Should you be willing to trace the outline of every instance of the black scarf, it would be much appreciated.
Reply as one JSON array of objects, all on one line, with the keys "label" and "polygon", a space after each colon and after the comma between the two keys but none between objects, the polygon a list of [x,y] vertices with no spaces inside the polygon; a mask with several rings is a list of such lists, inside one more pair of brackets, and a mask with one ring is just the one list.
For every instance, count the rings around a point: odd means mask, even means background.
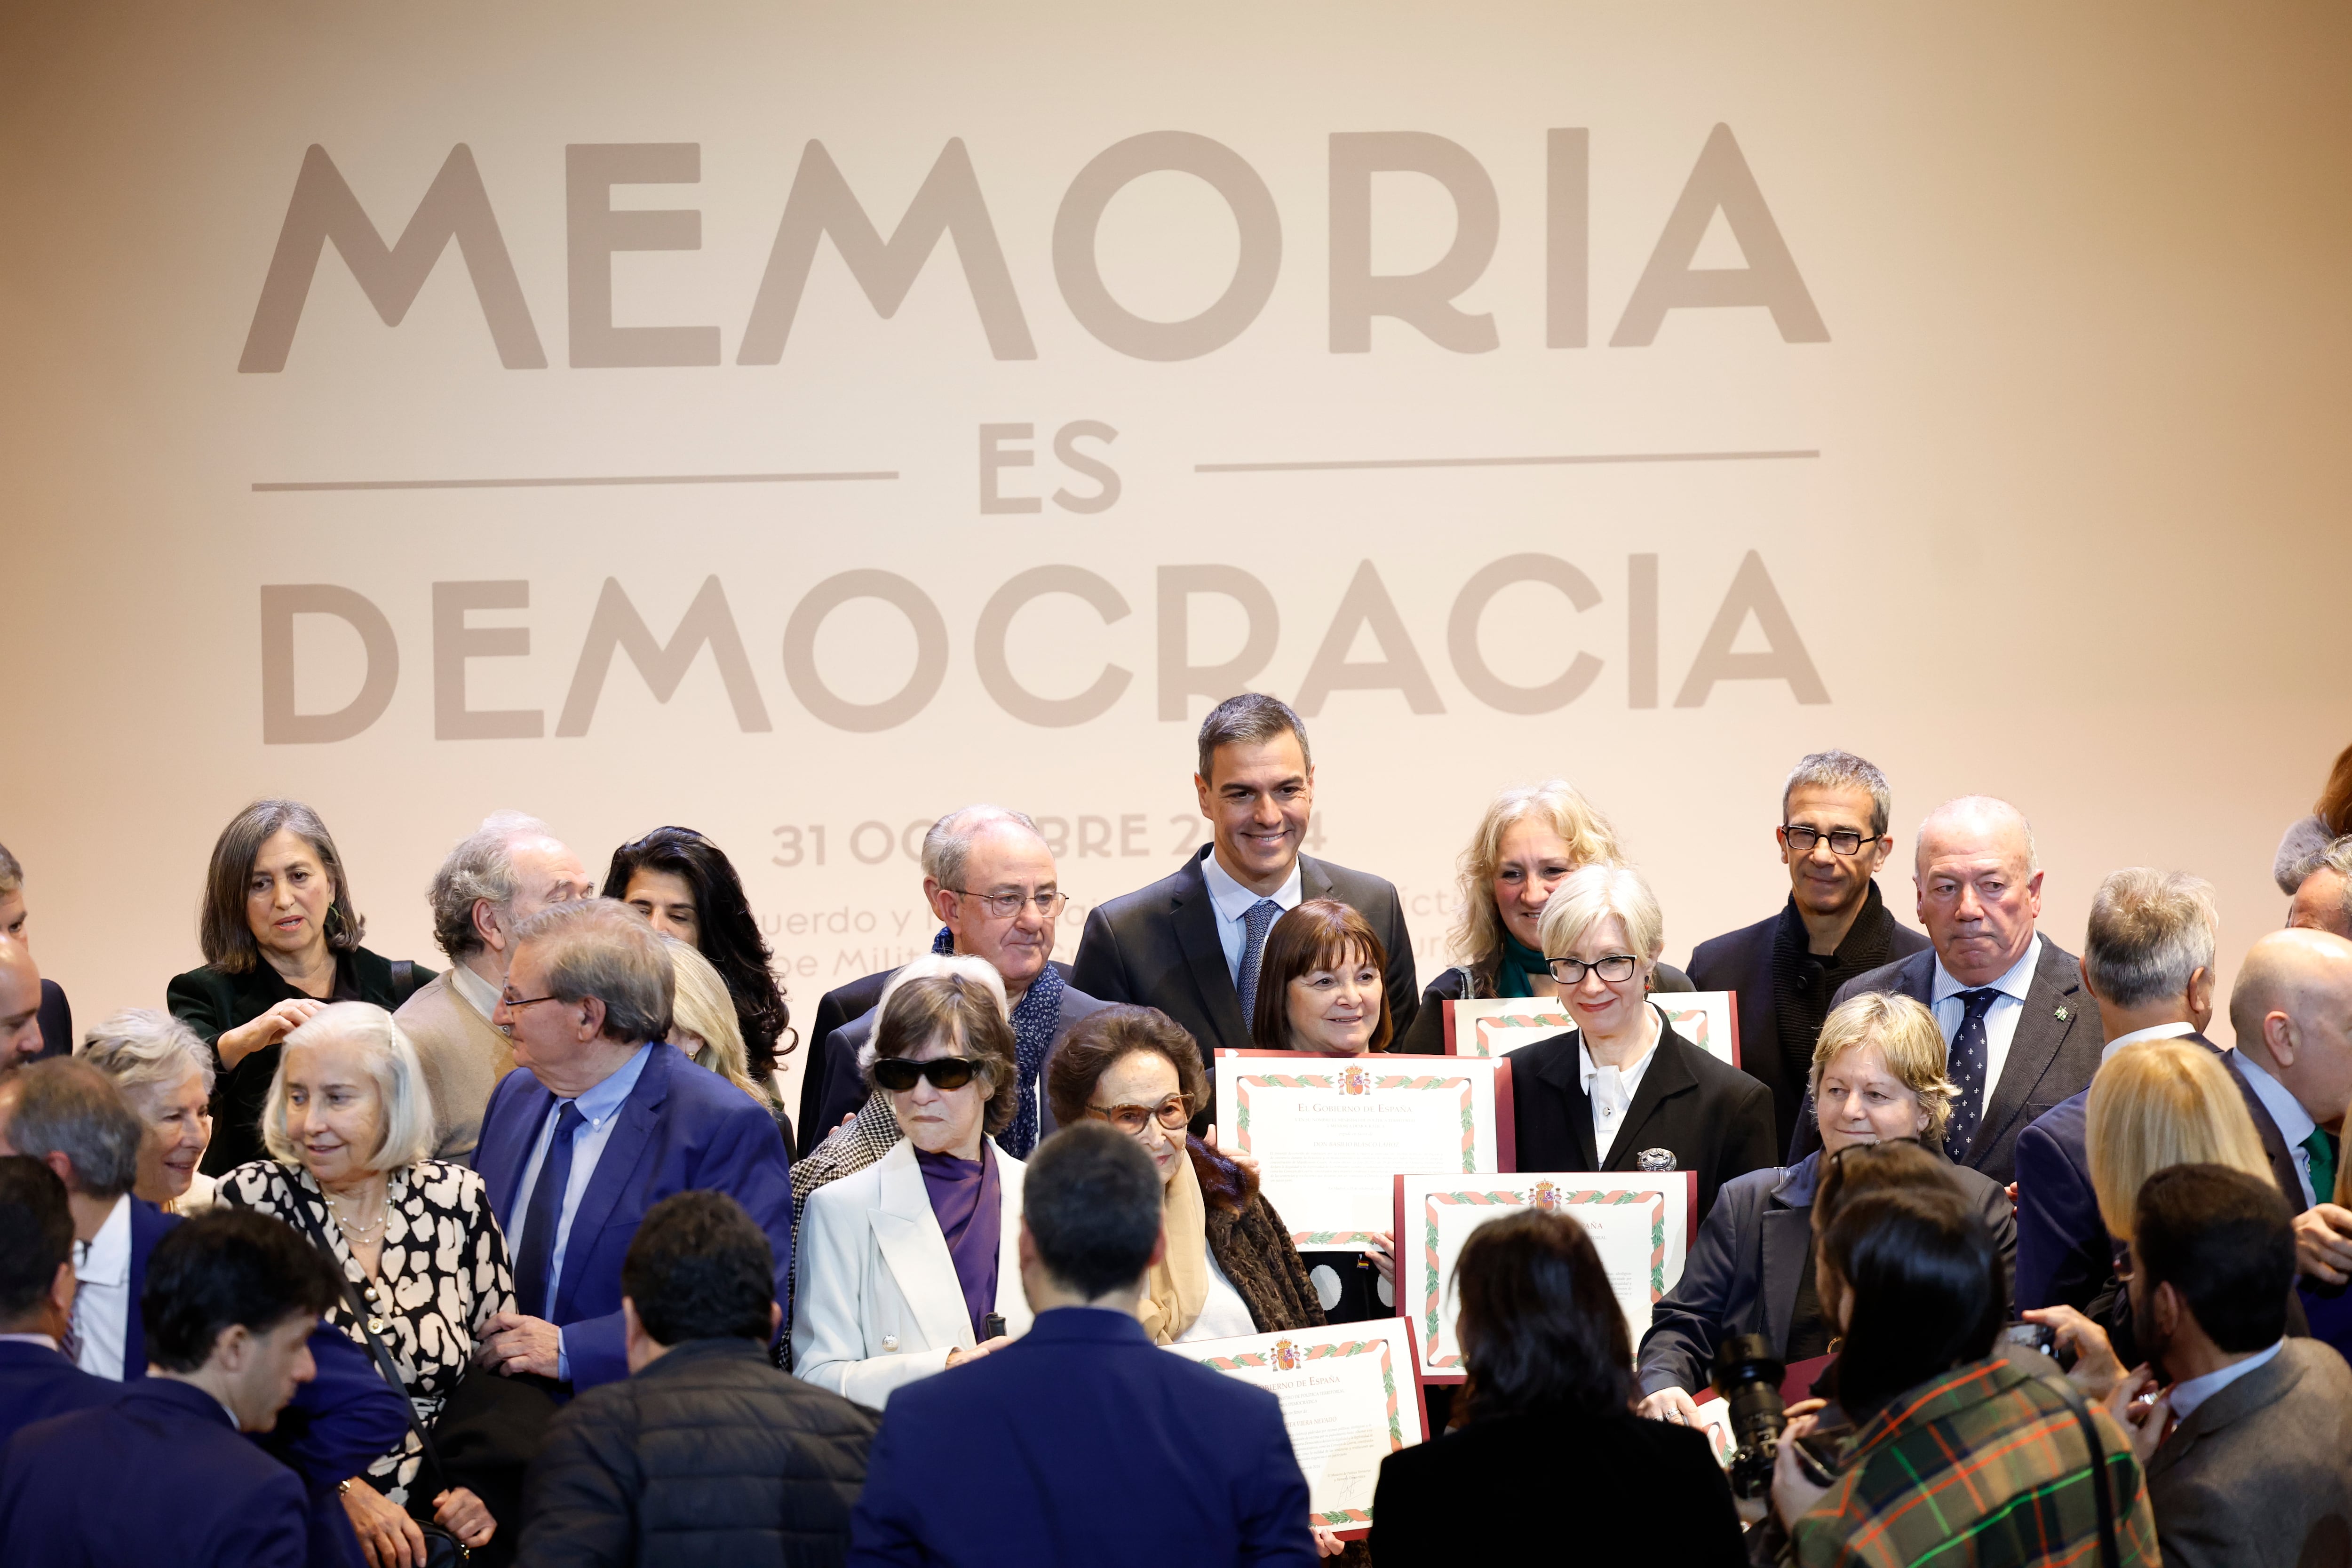
[{"label": "black scarf", "polygon": [[1808,931],[1791,896],[1784,906],[1775,936],[1772,973],[1775,1019],[1782,1061],[1790,1081],[1801,1085],[1810,1080],[1814,1047],[1834,994],[1844,983],[1887,962],[1895,923],[1874,880],[1868,887],[1864,906],[1833,954],[1825,958],[1811,953]]}]

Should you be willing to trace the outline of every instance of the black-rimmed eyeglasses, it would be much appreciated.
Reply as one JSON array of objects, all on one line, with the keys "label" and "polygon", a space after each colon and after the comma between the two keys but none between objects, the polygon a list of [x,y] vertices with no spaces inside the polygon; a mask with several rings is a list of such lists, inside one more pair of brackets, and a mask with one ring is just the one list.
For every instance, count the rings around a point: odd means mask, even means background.
[{"label": "black-rimmed eyeglasses", "polygon": [[1780,830],[1783,840],[1789,849],[1800,855],[1808,855],[1825,837],[1832,853],[1840,858],[1853,857],[1867,842],[1874,842],[1874,837],[1852,829],[1833,829],[1826,834],[1808,826],[1783,825]]},{"label": "black-rimmed eyeglasses", "polygon": [[1565,985],[1580,985],[1588,972],[1595,973],[1604,982],[1618,983],[1632,979],[1639,961],[1633,955],[1612,954],[1590,963],[1571,958],[1555,958],[1548,961],[1548,967],[1555,981]]}]

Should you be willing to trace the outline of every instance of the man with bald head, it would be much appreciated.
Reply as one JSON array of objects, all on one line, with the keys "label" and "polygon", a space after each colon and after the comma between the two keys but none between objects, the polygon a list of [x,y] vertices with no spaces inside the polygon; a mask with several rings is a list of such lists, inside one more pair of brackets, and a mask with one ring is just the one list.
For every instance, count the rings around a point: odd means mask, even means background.
[{"label": "man with bald head", "polygon": [[2324,931],[2341,937],[2352,938],[2352,835],[2331,842],[2298,886],[2290,903],[2288,928]]},{"label": "man with bald head", "polygon": [[[2037,931],[2043,879],[2031,826],[2015,806],[1990,796],[1963,796],[1936,808],[1917,828],[1915,869],[1917,915],[1932,943],[1930,950],[1856,977],[1839,990],[1832,1005],[1868,991],[1907,994],[1931,1008],[1948,1043],[1948,1075],[1958,1088],[1944,1142],[1948,1157],[2006,1185],[2013,1181],[2017,1136],[2025,1127],[2086,1088],[2100,1061],[2103,1036],[2095,1000],[2084,989],[2079,960]],[[1818,1142],[1810,1113],[1799,1127],[1800,1154]]]},{"label": "man with bald head", "polygon": [[2248,952],[2232,990],[2229,1010],[2237,1047],[2227,1059],[2247,1091],[2249,1110],[2283,1187],[2290,1169],[2295,1182],[2286,1192],[2296,1215],[2298,1268],[2306,1279],[2336,1288],[2352,1279],[2352,1213],[2335,1204],[2336,1174],[2341,1162],[2341,1131],[2347,1102],[2352,1102],[2352,942],[2326,931],[2297,929],[2267,933]]},{"label": "man with bald head", "polygon": [[595,887],[577,857],[541,820],[518,812],[499,812],[452,850],[435,875],[428,893],[437,942],[453,962],[451,968],[418,990],[394,1015],[416,1049],[435,1110],[435,1158],[460,1162],[476,1148],[484,1110],[495,1089],[515,1065],[509,1038],[491,1023],[513,951],[515,928],[542,909],[592,896]]},{"label": "man with bald head", "polygon": [[0,1074],[25,1065],[43,1056],[45,1043],[40,1016],[44,999],[43,983],[26,943],[0,937]]}]

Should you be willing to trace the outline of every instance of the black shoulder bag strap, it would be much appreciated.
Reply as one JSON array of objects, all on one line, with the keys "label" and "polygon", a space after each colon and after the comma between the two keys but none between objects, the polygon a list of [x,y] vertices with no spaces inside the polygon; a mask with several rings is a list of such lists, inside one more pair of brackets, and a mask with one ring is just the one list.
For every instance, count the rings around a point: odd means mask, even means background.
[{"label": "black shoulder bag strap", "polygon": [[2069,1380],[2063,1376],[2044,1379],[2057,1389],[2081,1428],[2092,1462],[2091,1480],[2096,1505],[2101,1568],[2119,1568],[2119,1551],[2113,1500],[2103,1441],[2084,1397]]},{"label": "black shoulder bag strap", "polygon": [[391,991],[394,1011],[412,996],[417,988],[416,965],[413,960],[391,961]]},{"label": "black shoulder bag strap", "polygon": [[399,1395],[411,1428],[419,1438],[424,1459],[441,1481],[440,1490],[449,1489],[451,1483],[427,1425],[417,1415],[397,1365],[384,1343],[370,1327],[365,1303],[356,1291],[333,1248],[299,1189],[295,1195],[295,1208],[302,1225],[335,1272],[346,1307],[368,1345],[382,1376]]}]

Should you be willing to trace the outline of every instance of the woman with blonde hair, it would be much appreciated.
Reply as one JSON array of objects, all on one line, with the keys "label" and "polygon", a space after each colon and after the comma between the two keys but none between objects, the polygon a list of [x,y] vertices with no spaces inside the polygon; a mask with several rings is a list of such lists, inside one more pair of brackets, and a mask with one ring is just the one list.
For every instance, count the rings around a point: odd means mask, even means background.
[{"label": "woman with blonde hair", "polygon": [[775,1098],[761,1093],[748,1073],[746,1048],[731,994],[717,968],[693,946],[672,936],[663,940],[672,963],[675,982],[671,1028],[667,1041],[705,1068],[724,1079],[775,1114]]},{"label": "woman with blonde hair", "polygon": [[2001,1186],[1974,1170],[1951,1164],[1941,1153],[1941,1139],[1958,1089],[1946,1074],[1947,1043],[1927,1007],[1900,994],[1864,993],[1831,1012],[1818,1037],[1810,1077],[1811,1099],[1822,1146],[1792,1165],[1758,1170],[1727,1183],[1692,1246],[1682,1279],[1653,1309],[1652,1326],[1641,1343],[1637,1377],[1643,1415],[1692,1424],[1698,1417],[1692,1394],[1706,1387],[1717,1344],[1731,1335],[1763,1334],[1785,1363],[1825,1354],[1832,1332],[1818,1293],[1815,1259],[1819,1211],[1850,1148],[1910,1141],[1909,1163],[1931,1165],[1955,1187],[1993,1237],[2007,1270],[2015,1254],[2013,1207]]},{"label": "woman with blonde hair", "polygon": [[[1565,780],[1555,779],[1504,790],[1490,803],[1458,863],[1459,911],[1450,942],[1462,961],[1433,979],[1397,1051],[1412,1054],[1443,1054],[1444,1047],[1444,1003],[1456,1000],[1555,996],[1559,990],[1545,963],[1540,932],[1542,913],[1556,886],[1581,866],[1622,861],[1622,850],[1609,821]],[[1668,965],[1657,964],[1650,979],[1652,989],[1687,992],[1693,988],[1686,975]]]}]

